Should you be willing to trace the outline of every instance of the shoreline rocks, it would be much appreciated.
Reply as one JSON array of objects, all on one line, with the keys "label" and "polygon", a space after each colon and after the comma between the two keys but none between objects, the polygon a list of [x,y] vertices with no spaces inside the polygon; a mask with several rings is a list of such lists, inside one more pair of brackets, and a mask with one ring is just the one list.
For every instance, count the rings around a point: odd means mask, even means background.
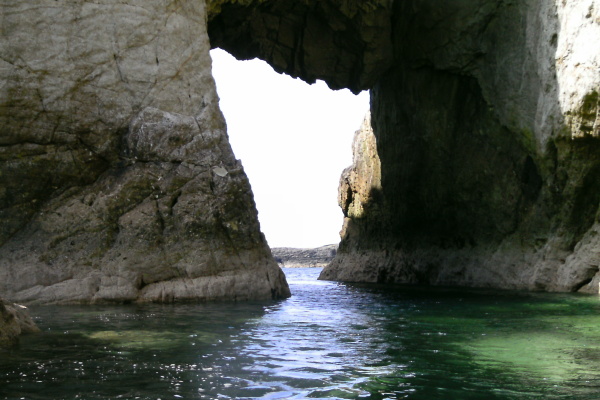
[{"label": "shoreline rocks", "polygon": [[0,291],[7,299],[31,303],[72,303],[274,298],[289,297],[289,289],[261,233],[249,181],[231,149],[211,72],[210,41],[241,58],[263,57],[277,69],[311,82],[323,78],[333,88],[370,89],[372,138],[355,144],[355,151],[366,156],[343,175],[340,204],[346,216],[340,250],[322,277],[327,279],[476,286],[598,293],[600,289],[600,222],[600,50],[600,0],[580,2],[468,0],[360,1],[208,1],[195,1],[125,0],[118,3],[58,0],[47,6],[28,0],[2,3],[0,115]]},{"label": "shoreline rocks", "polygon": [[332,244],[315,248],[291,248],[287,247],[273,248],[271,250],[276,262],[283,268],[303,268],[326,267],[333,259],[337,252],[337,245]]}]

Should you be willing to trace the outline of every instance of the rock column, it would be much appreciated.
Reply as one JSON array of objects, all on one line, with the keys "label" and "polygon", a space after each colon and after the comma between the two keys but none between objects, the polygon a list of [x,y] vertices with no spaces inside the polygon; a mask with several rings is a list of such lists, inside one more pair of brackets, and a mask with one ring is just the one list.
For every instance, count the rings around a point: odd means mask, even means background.
[{"label": "rock column", "polygon": [[286,280],[277,266],[260,231],[250,186],[240,162],[236,160],[229,144],[211,70],[204,1],[129,0],[125,1],[1,1],[2,29],[0,33],[0,171],[0,292],[8,299],[32,303],[162,301],[274,298],[289,296]]}]

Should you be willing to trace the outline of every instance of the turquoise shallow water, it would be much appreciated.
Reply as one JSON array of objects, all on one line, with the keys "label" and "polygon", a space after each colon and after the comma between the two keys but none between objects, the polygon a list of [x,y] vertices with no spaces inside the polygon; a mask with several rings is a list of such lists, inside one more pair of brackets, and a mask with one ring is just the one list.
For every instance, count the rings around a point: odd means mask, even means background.
[{"label": "turquoise shallow water", "polygon": [[600,399],[600,298],[592,296],[357,285],[316,281],[320,269],[286,269],[293,297],[284,301],[236,304],[139,305],[114,306],[57,306],[35,307],[30,310],[44,333],[23,338],[18,348],[0,352],[0,399],[340,399]]}]

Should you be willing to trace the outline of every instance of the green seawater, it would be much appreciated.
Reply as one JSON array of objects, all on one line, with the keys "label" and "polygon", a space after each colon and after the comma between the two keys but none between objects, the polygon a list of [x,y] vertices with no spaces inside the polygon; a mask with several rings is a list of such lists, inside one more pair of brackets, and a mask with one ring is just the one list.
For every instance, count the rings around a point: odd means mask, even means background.
[{"label": "green seawater", "polygon": [[43,333],[24,337],[18,347],[0,351],[0,399],[434,399],[600,399],[600,297],[580,295],[346,284],[316,281],[320,269],[289,269],[285,271],[294,296],[284,301],[226,304],[138,305],[108,306],[38,306],[30,309]]}]

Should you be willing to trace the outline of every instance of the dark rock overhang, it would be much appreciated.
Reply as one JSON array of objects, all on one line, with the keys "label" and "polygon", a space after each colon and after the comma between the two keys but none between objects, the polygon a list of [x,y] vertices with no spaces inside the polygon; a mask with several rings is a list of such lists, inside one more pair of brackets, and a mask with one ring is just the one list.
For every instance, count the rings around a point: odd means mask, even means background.
[{"label": "dark rock overhang", "polygon": [[309,83],[313,83],[318,79],[324,80],[332,89],[347,88],[356,93],[370,88],[391,65],[393,60],[392,37],[392,1],[304,0],[281,0],[242,2],[226,2],[214,0],[209,2],[209,35],[212,47],[224,49],[239,59],[259,58],[268,62],[277,72],[300,78]]}]

